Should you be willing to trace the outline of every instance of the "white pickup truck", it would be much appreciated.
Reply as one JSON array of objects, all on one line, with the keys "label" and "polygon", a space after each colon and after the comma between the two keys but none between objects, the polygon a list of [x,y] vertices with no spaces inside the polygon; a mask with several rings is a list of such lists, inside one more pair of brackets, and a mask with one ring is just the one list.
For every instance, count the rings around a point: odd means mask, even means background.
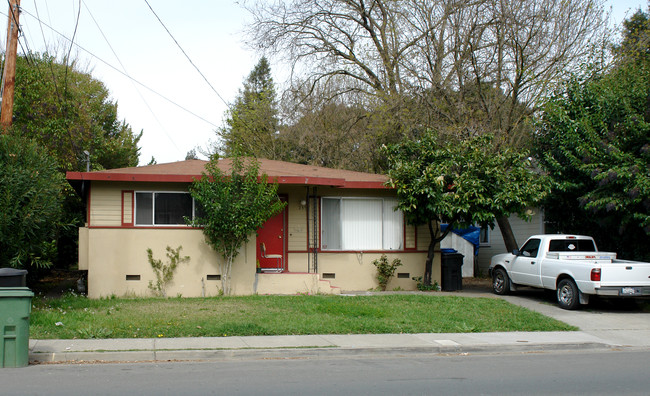
[{"label": "white pickup truck", "polygon": [[588,304],[590,295],[632,297],[650,296],[650,263],[639,262],[616,259],[616,253],[599,252],[593,239],[587,236],[567,235],[536,235],[529,238],[519,250],[515,250],[511,253],[501,254],[492,257],[489,272],[491,276],[494,293],[502,295],[516,290],[518,286],[528,286],[556,290],[558,305],[565,309],[575,309],[581,304]]}]

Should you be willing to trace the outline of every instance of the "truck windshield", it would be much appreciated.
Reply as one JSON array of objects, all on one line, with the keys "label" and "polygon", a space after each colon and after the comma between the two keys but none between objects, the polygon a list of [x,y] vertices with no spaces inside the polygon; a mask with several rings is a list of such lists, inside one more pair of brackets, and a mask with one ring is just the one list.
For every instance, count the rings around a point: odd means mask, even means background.
[{"label": "truck windshield", "polygon": [[549,251],[554,252],[570,252],[574,251],[587,252],[592,252],[596,251],[596,249],[593,241],[589,239],[578,239],[568,240],[562,239],[564,240],[551,240],[549,246]]}]

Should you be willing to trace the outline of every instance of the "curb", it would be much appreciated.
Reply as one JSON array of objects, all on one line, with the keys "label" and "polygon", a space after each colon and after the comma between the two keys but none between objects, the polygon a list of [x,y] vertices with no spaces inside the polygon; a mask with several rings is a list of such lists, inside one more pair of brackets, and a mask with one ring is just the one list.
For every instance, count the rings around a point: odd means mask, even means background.
[{"label": "curb", "polygon": [[218,349],[158,350],[54,352],[30,352],[29,357],[30,363],[34,364],[45,363],[78,363],[101,362],[154,362],[177,361],[212,361],[235,360],[294,359],[320,359],[350,357],[365,357],[429,355],[453,355],[474,353],[483,354],[547,352],[574,350],[610,350],[619,346],[595,342],[585,342],[583,343],[528,343],[520,345],[485,345],[413,347],[359,348],[329,347],[316,347],[248,349]]}]

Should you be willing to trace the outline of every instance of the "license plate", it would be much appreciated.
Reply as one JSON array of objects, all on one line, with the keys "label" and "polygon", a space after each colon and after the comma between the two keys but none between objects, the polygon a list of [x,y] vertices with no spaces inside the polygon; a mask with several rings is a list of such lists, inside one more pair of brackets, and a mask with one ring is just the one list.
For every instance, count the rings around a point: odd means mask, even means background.
[{"label": "license plate", "polygon": [[639,290],[635,288],[631,287],[623,287],[621,290],[621,295],[634,295],[640,292],[639,291]]}]

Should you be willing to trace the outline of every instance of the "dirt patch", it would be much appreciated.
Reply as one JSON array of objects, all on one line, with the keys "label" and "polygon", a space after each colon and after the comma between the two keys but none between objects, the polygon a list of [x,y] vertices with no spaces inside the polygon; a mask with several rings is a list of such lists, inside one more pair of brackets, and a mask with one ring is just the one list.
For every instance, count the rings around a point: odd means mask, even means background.
[{"label": "dirt patch", "polygon": [[[37,280],[32,281],[28,286],[37,294],[47,298],[56,298],[61,297],[64,293],[72,291],[76,293],[85,292],[85,281],[86,271],[80,271],[68,270],[53,269],[48,274]],[[82,279],[82,285],[78,284],[80,279]]]},{"label": "dirt patch", "polygon": [[491,281],[489,278],[477,277],[473,277],[471,278],[463,278],[462,283],[463,289],[470,289],[483,290],[487,292],[491,291]]}]

